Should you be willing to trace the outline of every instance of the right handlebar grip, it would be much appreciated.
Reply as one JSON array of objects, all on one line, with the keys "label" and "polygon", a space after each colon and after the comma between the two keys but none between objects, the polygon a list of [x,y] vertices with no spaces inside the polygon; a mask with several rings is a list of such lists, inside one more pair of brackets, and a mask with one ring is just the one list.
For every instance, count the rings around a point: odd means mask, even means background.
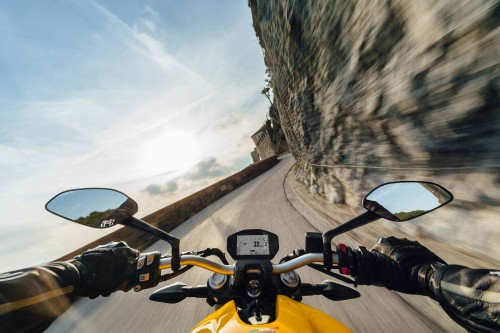
[{"label": "right handlebar grip", "polygon": [[369,251],[364,247],[360,246],[358,250],[354,250],[355,263],[354,267],[355,267],[353,274],[356,282],[361,285],[372,285],[376,283],[377,279],[377,271],[378,266],[377,262],[376,257],[373,253]]}]

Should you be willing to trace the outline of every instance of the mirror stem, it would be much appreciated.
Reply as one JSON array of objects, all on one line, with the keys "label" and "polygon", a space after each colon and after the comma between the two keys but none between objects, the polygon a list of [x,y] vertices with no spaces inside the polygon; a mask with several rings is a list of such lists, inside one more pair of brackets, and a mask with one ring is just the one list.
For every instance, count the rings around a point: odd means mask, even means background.
[{"label": "mirror stem", "polygon": [[179,239],[178,239],[164,231],[149,224],[141,220],[134,217],[132,217],[120,223],[121,224],[135,229],[143,232],[150,235],[153,235],[167,242],[171,245],[171,268],[174,272],[180,269],[180,251],[179,249],[180,243]]},{"label": "mirror stem", "polygon": [[323,242],[324,260],[324,265],[326,268],[330,268],[333,266],[332,257],[331,242],[334,237],[351,230],[357,228],[374,221],[381,217],[370,211],[364,213],[341,225],[327,232],[322,235]]}]

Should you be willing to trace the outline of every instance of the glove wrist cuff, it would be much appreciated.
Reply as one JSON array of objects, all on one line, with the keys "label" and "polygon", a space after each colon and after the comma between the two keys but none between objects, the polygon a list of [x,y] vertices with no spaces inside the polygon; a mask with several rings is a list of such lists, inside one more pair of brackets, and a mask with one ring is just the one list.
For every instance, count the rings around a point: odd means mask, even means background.
[{"label": "glove wrist cuff", "polygon": [[80,292],[85,289],[85,287],[88,281],[88,275],[89,277],[88,271],[85,265],[77,259],[72,259],[67,261],[68,265],[69,264],[76,268],[75,269],[76,271],[74,275],[76,275],[75,279],[75,283],[77,287],[77,291]]},{"label": "glove wrist cuff", "polygon": [[430,262],[422,265],[419,269],[417,275],[417,279],[419,287],[423,294],[431,297],[436,299],[434,290],[435,278],[435,274],[438,269],[446,265],[440,262]]}]

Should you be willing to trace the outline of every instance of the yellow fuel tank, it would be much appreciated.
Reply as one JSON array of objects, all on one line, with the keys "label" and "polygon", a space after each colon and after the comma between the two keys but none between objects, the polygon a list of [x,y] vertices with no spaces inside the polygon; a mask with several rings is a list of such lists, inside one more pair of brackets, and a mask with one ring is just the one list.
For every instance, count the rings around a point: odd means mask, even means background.
[{"label": "yellow fuel tank", "polygon": [[190,333],[278,333],[282,332],[291,333],[344,332],[352,332],[347,327],[324,313],[312,307],[293,300],[285,296],[277,295],[277,317],[275,321],[267,324],[257,325],[250,325],[242,322],[238,316],[236,307],[234,301],[230,301],[218,310],[200,322]]}]

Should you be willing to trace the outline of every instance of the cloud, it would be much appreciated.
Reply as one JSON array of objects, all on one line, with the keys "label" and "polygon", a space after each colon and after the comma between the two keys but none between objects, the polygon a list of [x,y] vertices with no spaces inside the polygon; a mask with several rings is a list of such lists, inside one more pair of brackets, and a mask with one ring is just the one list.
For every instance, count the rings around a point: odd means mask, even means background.
[{"label": "cloud", "polygon": [[230,175],[242,167],[247,165],[250,163],[243,164],[249,160],[241,157],[236,159],[233,166],[224,165],[218,162],[215,157],[207,157],[207,158],[199,162],[188,171],[181,176],[172,179],[163,184],[150,184],[142,191],[154,196],[162,195],[163,196],[176,194],[182,185],[183,189],[190,189],[199,188],[206,185],[206,181]]},{"label": "cloud", "polygon": [[184,175],[184,179],[195,180],[199,180],[209,178],[213,178],[222,176],[230,174],[234,169],[230,167],[221,165],[217,161],[215,157],[210,157],[205,160],[200,162],[193,167],[194,171],[188,173]]},{"label": "cloud", "polygon": [[174,192],[178,189],[178,185],[177,181],[173,180],[171,180],[167,182],[166,187],[167,192]]},{"label": "cloud", "polygon": [[173,180],[169,180],[165,185],[151,184],[147,186],[144,190],[144,192],[146,192],[151,195],[155,196],[156,195],[167,195],[174,194],[177,190],[179,186],[177,181],[174,178]]},{"label": "cloud", "polygon": [[150,184],[143,190],[146,192],[152,195],[158,195],[163,193],[162,187],[160,185],[154,184]]},{"label": "cloud", "polygon": [[[249,136],[261,125],[267,108],[266,101],[260,93],[265,77],[261,50],[252,28],[250,11],[245,4],[228,0],[215,4],[197,4],[194,9],[189,3],[148,2],[139,11],[134,2],[64,2],[55,7],[29,2],[23,15],[16,15],[18,8],[14,5],[4,5],[0,11],[1,32],[5,32],[5,46],[1,51],[0,101],[4,107],[0,112],[0,180],[3,190],[0,199],[4,204],[1,216],[3,221],[16,221],[15,226],[24,232],[10,234],[7,224],[3,231],[13,237],[6,246],[15,250],[0,259],[0,267],[6,268],[5,262],[10,259],[18,268],[56,257],[99,236],[85,230],[89,237],[81,237],[68,245],[56,216],[43,220],[44,229],[34,229],[46,215],[42,205],[57,192],[70,188],[99,186],[117,188],[140,202],[142,215],[152,212],[242,168],[248,159],[253,144]],[[40,236],[50,254],[32,250],[41,243],[37,239],[21,238],[22,233]],[[29,254],[30,263],[12,255],[22,250]],[[74,225],[66,223],[68,231]],[[62,231],[57,235],[50,230]]]}]

